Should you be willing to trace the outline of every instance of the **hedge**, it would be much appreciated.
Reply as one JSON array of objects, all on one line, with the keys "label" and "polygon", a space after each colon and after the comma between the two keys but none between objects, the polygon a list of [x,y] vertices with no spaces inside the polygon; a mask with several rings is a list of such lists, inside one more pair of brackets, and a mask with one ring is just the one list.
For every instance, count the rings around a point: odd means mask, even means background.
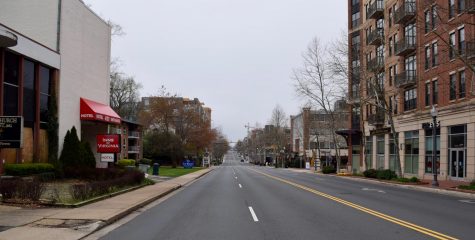
[{"label": "hedge", "polygon": [[331,174],[336,173],[336,169],[332,166],[324,166],[322,169],[322,173],[327,174]]},{"label": "hedge", "polygon": [[394,171],[393,171],[389,169],[384,169],[377,170],[373,169],[369,169],[365,171],[364,170],[363,174],[365,177],[370,178],[374,178],[386,180],[390,180],[394,178],[397,178],[397,176]]},{"label": "hedge", "polygon": [[131,166],[135,166],[135,160],[129,159],[121,159],[123,160],[119,160],[117,163],[118,166],[121,167]]},{"label": "hedge", "polygon": [[6,164],[4,168],[5,170],[6,175],[17,176],[24,176],[38,174],[46,173],[55,172],[55,169],[53,165],[48,163],[26,163],[24,164]]}]

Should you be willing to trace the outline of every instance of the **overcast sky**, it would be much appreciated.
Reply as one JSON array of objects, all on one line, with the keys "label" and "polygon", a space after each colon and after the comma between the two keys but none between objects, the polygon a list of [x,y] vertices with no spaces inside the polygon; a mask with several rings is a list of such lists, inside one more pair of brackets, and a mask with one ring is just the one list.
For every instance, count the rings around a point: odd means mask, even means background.
[{"label": "overcast sky", "polygon": [[142,96],[154,95],[162,84],[171,92],[184,97],[198,98],[212,109],[213,126],[221,128],[231,141],[242,139],[246,134],[245,124],[259,122],[262,126],[270,119],[271,113],[276,104],[280,104],[288,115],[298,113],[303,102],[295,93],[290,77],[292,69],[301,65],[301,54],[313,37],[317,36],[323,41],[329,41],[338,37],[341,31],[347,29],[347,0],[156,0],[84,0],[97,14],[122,26],[126,34],[113,40],[111,56],[121,58],[123,72],[132,76],[145,87],[141,91]]}]

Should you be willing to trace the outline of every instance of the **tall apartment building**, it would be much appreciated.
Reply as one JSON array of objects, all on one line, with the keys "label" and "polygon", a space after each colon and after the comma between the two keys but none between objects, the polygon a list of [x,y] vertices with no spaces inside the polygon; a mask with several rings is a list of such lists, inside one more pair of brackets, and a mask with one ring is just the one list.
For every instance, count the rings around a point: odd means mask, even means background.
[{"label": "tall apartment building", "polygon": [[[425,179],[432,179],[432,152],[434,148],[432,142],[431,111],[433,107],[438,111],[437,120],[441,123],[435,128],[436,134],[437,167],[439,179],[469,181],[475,179],[475,120],[474,75],[473,77],[475,50],[475,0],[349,0],[349,50],[350,72],[349,86],[352,103],[352,134],[350,139],[351,163],[361,170],[369,168],[386,168],[395,169],[397,165],[396,156],[400,155],[402,171],[405,176],[414,176]],[[391,117],[393,121],[398,145],[394,142],[391,127]],[[384,107],[378,107],[373,103],[377,99],[383,99]]]}]

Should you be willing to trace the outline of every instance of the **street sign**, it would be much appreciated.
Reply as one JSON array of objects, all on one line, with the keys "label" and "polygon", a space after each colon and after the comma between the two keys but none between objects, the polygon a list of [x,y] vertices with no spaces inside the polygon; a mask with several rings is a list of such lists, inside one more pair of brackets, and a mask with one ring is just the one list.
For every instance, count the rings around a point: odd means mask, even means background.
[{"label": "street sign", "polygon": [[185,160],[184,160],[182,164],[185,169],[190,169],[194,167],[194,162],[191,160],[187,160],[189,159]]},{"label": "street sign", "polygon": [[23,118],[20,116],[0,116],[0,148],[22,148],[23,144]]}]

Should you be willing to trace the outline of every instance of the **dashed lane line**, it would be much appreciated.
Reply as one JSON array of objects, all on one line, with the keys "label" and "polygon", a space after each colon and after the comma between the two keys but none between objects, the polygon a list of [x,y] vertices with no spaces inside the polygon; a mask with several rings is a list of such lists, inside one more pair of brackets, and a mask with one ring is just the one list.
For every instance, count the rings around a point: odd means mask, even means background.
[{"label": "dashed lane line", "polygon": [[250,206],[248,207],[252,217],[254,221],[254,222],[258,222],[259,221],[252,207]]}]

